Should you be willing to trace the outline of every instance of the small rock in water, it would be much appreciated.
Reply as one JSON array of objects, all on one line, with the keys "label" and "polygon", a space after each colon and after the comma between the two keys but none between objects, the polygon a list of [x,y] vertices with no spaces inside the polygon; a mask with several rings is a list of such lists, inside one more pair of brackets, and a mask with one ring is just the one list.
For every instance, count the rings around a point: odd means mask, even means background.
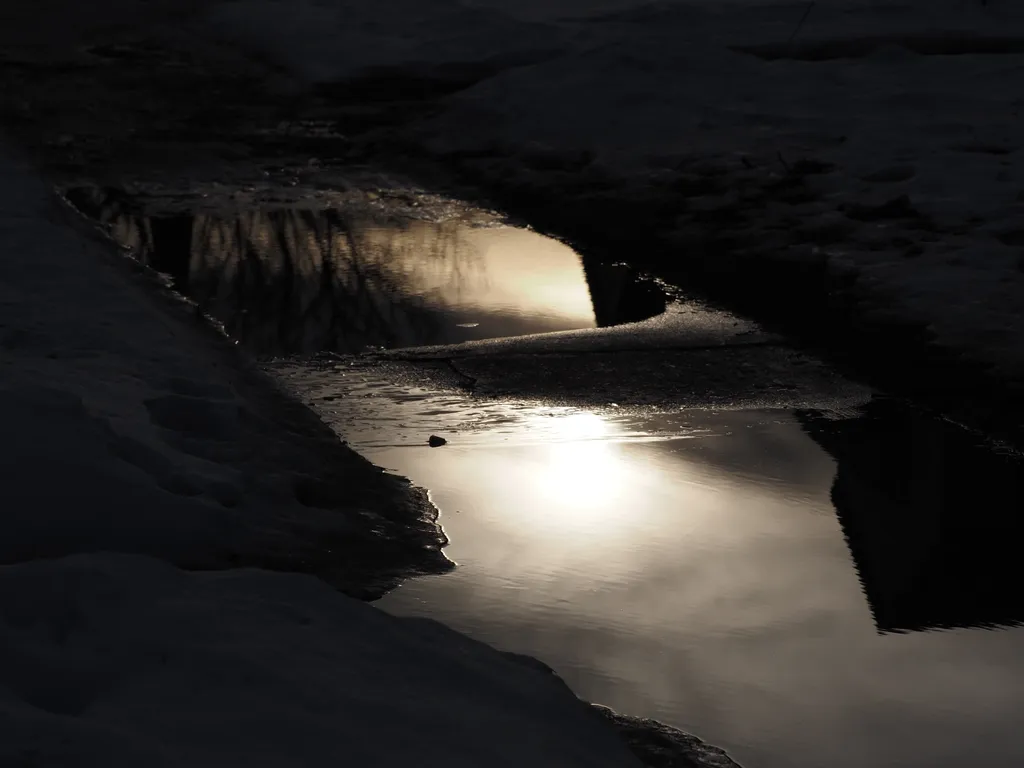
[{"label": "small rock in water", "polygon": [[428,439],[428,443],[430,447],[439,447],[447,444],[447,440],[439,436],[435,435],[431,435]]}]

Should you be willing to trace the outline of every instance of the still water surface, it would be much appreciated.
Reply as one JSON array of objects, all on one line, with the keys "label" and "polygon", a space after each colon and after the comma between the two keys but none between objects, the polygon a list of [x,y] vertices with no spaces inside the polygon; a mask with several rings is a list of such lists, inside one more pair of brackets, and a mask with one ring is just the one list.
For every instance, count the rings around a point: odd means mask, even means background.
[{"label": "still water surface", "polygon": [[378,604],[392,613],[432,617],[503,649],[532,654],[554,667],[582,698],[677,725],[723,747],[749,768],[1020,766],[1024,761],[1019,712],[1024,711],[1024,631],[1009,626],[1024,618],[1017,561],[1024,482],[1019,461],[991,454],[947,426],[883,400],[867,405],[868,417],[831,420],[812,413],[687,413],[642,417],[526,406],[478,431],[465,424],[444,449],[394,444],[381,431],[355,434],[356,447],[373,460],[429,488],[452,542],[447,552],[461,566],[449,575],[413,580]]}]

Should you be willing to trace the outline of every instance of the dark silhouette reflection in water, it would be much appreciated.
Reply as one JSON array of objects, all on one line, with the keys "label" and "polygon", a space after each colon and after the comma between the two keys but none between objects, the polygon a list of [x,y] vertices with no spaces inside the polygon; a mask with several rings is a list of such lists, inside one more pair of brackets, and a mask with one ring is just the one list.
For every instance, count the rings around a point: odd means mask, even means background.
[{"label": "dark silhouette reflection in water", "polygon": [[397,348],[593,327],[643,319],[664,311],[665,299],[652,283],[639,284],[630,268],[588,264],[585,272],[579,256],[566,245],[531,231],[504,226],[473,226],[463,221],[385,220],[350,216],[339,210],[256,210],[233,215],[208,214],[153,216],[138,215],[124,194],[81,189],[67,194],[72,203],[101,223],[142,262],[172,278],[174,287],[219,321],[230,335],[255,354],[307,354],[325,350],[352,353],[374,348]]},{"label": "dark silhouette reflection in water", "polygon": [[1019,561],[1024,542],[1024,463],[1016,456],[998,454],[961,429],[890,400],[878,399],[869,404],[862,416],[838,421],[807,412],[798,415],[809,435],[836,459],[838,469],[830,494],[862,581],[878,629],[883,632],[1018,624],[1024,621],[1024,578]]}]

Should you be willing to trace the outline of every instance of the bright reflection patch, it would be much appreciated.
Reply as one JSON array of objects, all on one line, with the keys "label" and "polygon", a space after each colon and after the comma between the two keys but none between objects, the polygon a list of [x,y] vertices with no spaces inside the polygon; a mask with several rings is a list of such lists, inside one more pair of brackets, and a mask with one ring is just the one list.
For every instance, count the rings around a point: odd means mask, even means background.
[{"label": "bright reflection patch", "polygon": [[621,460],[618,455],[618,446],[613,443],[590,441],[579,441],[550,446],[547,466],[536,474],[536,484],[544,500],[552,503],[551,515],[566,511],[597,512],[612,507],[621,495],[625,479]]},{"label": "bright reflection patch", "polygon": [[627,478],[618,443],[613,441],[616,430],[601,416],[588,412],[577,412],[564,415],[529,419],[537,422],[535,426],[543,429],[550,441],[541,451],[542,463],[532,465],[524,476],[523,494],[536,498],[550,524],[557,522],[575,528],[589,523],[605,525],[611,522],[611,516],[617,514]]},{"label": "bright reflection patch", "polygon": [[614,431],[605,419],[598,415],[590,412],[577,412],[566,415],[554,417],[553,436],[557,439],[576,441],[611,437]]}]

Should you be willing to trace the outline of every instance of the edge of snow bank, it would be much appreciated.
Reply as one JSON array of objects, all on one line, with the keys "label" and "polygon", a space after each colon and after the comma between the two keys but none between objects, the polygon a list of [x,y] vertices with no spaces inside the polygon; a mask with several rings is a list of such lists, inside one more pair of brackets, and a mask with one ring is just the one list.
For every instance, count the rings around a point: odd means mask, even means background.
[{"label": "edge of snow bank", "polygon": [[190,574],[150,558],[108,554],[90,554],[0,568],[0,763],[103,766],[286,765],[465,766],[620,768],[637,764],[615,733],[556,676],[426,619],[400,619],[337,593],[317,579],[248,569]]},{"label": "edge of snow bank", "polygon": [[662,768],[738,768],[738,764],[730,758],[725,751],[689,734],[651,719],[626,716],[599,705],[591,705],[594,710],[617,730],[630,749],[646,766]]},{"label": "edge of snow bank", "polygon": [[257,567],[314,573],[341,590],[363,597],[380,596],[407,574],[443,572],[453,567],[440,551],[445,542],[426,492],[382,471],[347,447],[309,409],[289,398],[250,362],[148,274],[95,236],[58,203],[27,162],[0,154],[0,246],[0,359],[4,372],[0,407],[6,435],[0,454],[6,502],[0,525],[0,562],[9,563],[107,549],[160,557],[187,568]]}]

